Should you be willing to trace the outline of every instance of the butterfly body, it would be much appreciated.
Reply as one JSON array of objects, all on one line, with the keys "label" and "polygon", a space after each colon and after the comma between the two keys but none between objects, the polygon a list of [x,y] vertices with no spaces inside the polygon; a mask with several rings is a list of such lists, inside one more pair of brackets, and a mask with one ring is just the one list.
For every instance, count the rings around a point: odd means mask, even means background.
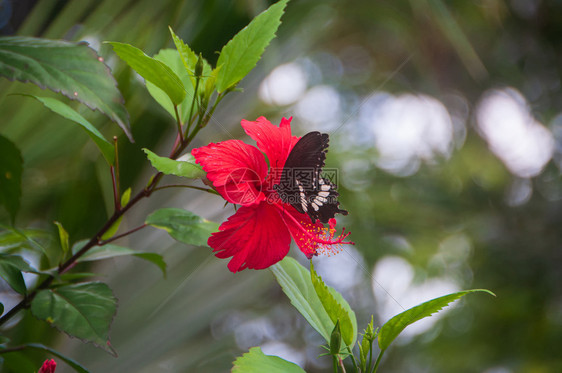
[{"label": "butterfly body", "polygon": [[295,144],[286,161],[282,171],[280,182],[274,186],[282,202],[290,204],[299,212],[308,214],[313,223],[318,220],[326,224],[337,212],[347,216],[347,211],[340,209],[337,199],[339,195],[334,184],[327,178],[321,176],[323,166],[324,168],[329,139],[329,135],[314,131],[305,135]]}]

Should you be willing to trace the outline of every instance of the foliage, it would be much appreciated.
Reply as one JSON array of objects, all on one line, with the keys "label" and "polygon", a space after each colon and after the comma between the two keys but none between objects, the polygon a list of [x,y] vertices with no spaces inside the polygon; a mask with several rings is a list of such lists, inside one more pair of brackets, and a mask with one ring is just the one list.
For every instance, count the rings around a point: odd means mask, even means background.
[{"label": "foliage", "polygon": [[[315,1],[289,3],[279,37],[251,77],[238,84],[247,94],[230,96],[191,144],[220,141],[223,131],[242,118],[291,113],[304,131],[343,126],[331,133],[330,163],[340,170],[342,204],[352,213],[344,219],[363,258],[364,284],[387,255],[408,260],[414,272],[413,283],[436,278],[451,278],[461,287],[488,287],[500,295],[496,301],[467,297],[467,305],[448,311],[426,336],[406,338],[387,350],[379,370],[406,371],[413,366],[437,372],[496,369],[558,371],[562,366],[557,350],[562,334],[555,310],[560,294],[557,256],[560,238],[560,179],[559,152],[538,176],[518,178],[497,159],[475,129],[475,112],[487,86],[512,86],[522,93],[536,118],[554,134],[560,133],[556,102],[560,102],[557,29],[560,6],[542,1],[531,6],[493,1],[482,4],[435,1],[358,2],[355,6]],[[59,346],[93,371],[156,369],[172,360],[180,370],[224,371],[232,366],[232,354],[223,351],[246,350],[238,321],[249,315],[284,329],[301,324],[278,298],[283,295],[256,273],[233,277],[212,261],[204,248],[177,249],[180,243],[164,240],[150,227],[129,239],[119,237],[162,206],[180,206],[217,222],[223,214],[218,203],[210,203],[182,188],[180,198],[146,187],[150,165],[141,147],[160,155],[170,155],[170,118],[177,119],[172,101],[164,91],[145,79],[148,96],[137,74],[117,60],[109,44],[97,46],[99,40],[125,41],[169,67],[180,79],[187,93],[177,109],[185,134],[196,88],[199,94],[192,111],[212,107],[217,85],[219,51],[265,2],[193,2],[188,5],[175,0],[127,2],[71,2],[60,4],[41,0],[18,30],[18,35],[40,35],[43,39],[88,40],[97,54],[83,44],[79,46],[99,68],[113,88],[117,79],[120,91],[99,95],[125,124],[129,120],[119,96],[125,97],[136,144],[132,144],[103,116],[65,99],[64,104],[80,115],[109,140],[118,135],[120,185],[115,199],[106,159],[80,130],[33,101],[11,93],[57,97],[26,83],[0,81],[2,120],[0,137],[15,145],[8,158],[19,164],[21,180],[11,184],[11,197],[0,201],[0,252],[22,257],[32,271],[10,264],[3,294],[21,294],[11,290],[10,281],[21,291],[31,291],[46,278],[55,277],[49,286],[66,286],[102,276],[119,299],[119,313],[110,332],[121,358],[115,359],[90,345],[67,338],[60,339],[53,328],[22,311],[15,326],[2,328],[2,347],[22,349],[2,353],[4,371],[30,371],[55,350],[32,348],[30,341]],[[410,170],[398,175],[381,168],[368,123],[370,102],[421,92],[442,101],[451,116],[455,132],[449,155],[409,159]],[[373,301],[370,286],[357,285],[341,290],[361,326],[377,313],[354,347],[358,366],[366,372],[378,326],[384,322],[379,295]],[[256,102],[257,83],[272,67],[291,62],[307,73],[306,87],[296,103]],[[58,266],[78,251],[64,251],[97,235],[117,206],[126,207],[130,200],[135,208],[115,220],[98,241],[117,240],[120,249],[104,252],[114,244],[94,245],[64,274],[56,274]],[[168,280],[159,282],[161,274],[136,259],[127,266],[131,252],[158,255],[153,263],[167,264]],[[273,336],[308,353],[316,342],[307,333]],[[309,103],[314,94],[327,92],[339,100],[327,106]],[[314,264],[328,284],[340,289],[326,273],[316,259]],[[204,68],[199,80],[194,75],[201,51]],[[326,371],[326,367],[306,363],[307,372]],[[138,192],[159,195],[155,198],[134,200]],[[514,192],[527,191],[523,199],[513,205]],[[227,329],[227,315],[237,320],[237,328]],[[13,305],[6,296],[1,307],[7,313]],[[354,370],[349,356],[344,361],[347,371]],[[134,191],[127,202],[123,188]],[[178,178],[162,175],[160,183]],[[105,262],[87,261],[89,255]],[[177,31],[170,37],[166,25]],[[197,181],[185,178],[188,187]],[[60,42],[75,48],[75,42]],[[110,74],[98,54],[112,70]]]}]

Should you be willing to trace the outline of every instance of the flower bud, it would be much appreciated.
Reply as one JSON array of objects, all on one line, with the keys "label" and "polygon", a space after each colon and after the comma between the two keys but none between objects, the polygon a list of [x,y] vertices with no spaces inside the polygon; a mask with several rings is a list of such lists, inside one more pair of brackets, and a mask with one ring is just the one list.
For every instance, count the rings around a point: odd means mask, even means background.
[{"label": "flower bud", "polygon": [[339,354],[341,346],[341,333],[339,324],[339,320],[338,320],[331,334],[330,343],[330,354],[335,355]]},{"label": "flower bud", "polygon": [[56,364],[55,360],[51,359],[49,360],[45,360],[45,361],[39,370],[38,373],[54,373],[56,368]]},{"label": "flower bud", "polygon": [[200,53],[196,64],[195,67],[195,77],[199,78],[202,76],[203,72],[203,68],[204,66],[202,54]]}]

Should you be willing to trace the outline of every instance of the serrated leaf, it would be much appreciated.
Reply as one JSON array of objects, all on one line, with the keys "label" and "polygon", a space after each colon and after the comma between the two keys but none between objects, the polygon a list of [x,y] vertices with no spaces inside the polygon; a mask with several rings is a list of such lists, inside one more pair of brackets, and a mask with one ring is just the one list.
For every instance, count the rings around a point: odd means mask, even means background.
[{"label": "serrated leaf", "polygon": [[[199,56],[193,52],[189,46],[181,39],[175,34],[173,30],[169,27],[170,32],[172,36],[173,40],[182,62],[183,62],[184,67],[188,74],[192,83],[192,87],[194,88],[196,84],[195,69],[196,64],[198,60]],[[208,62],[203,58],[203,68],[202,75],[200,83],[200,92],[204,84],[207,77],[211,75],[212,69]]]},{"label": "serrated leaf", "polygon": [[311,280],[311,276],[308,270],[301,265],[294,259],[286,256],[283,260],[270,267],[283,291],[288,297],[293,305],[305,318],[312,327],[329,343],[332,331],[335,325],[326,311],[315,290]]},{"label": "serrated leaf", "polygon": [[217,64],[220,69],[216,80],[217,91],[220,93],[233,86],[245,77],[256,65],[267,46],[274,37],[277,30],[281,22],[280,20],[288,0],[281,0],[259,15],[255,18],[231,40],[222,48]]},{"label": "serrated leaf", "polygon": [[15,36],[0,37],[0,75],[4,76],[11,80],[15,79],[24,82],[31,82],[37,85],[63,94],[71,99],[80,101],[93,110],[99,110],[119,125],[132,141],[132,137],[129,126],[128,114],[123,104],[123,99],[115,81],[109,69],[93,49],[89,48],[86,43],[70,43],[64,41]]},{"label": "serrated leaf", "polygon": [[321,278],[315,271],[311,261],[311,280],[314,288],[325,310],[334,324],[339,320],[341,333],[343,341],[352,349],[354,345],[357,337],[357,326],[356,315],[342,295],[332,288],[326,285]]},{"label": "serrated leaf", "polygon": [[207,246],[207,241],[211,233],[218,231],[218,224],[204,219],[196,215],[189,211],[175,208],[165,208],[156,211],[147,217],[146,224],[165,230],[175,239],[181,242],[197,246]]},{"label": "serrated leaf", "polygon": [[109,329],[117,307],[117,300],[108,286],[100,282],[90,282],[78,284],[68,285],[50,289],[40,290],[34,298],[31,304],[31,310],[34,316],[48,322],[60,330],[70,335],[93,343],[109,352],[114,353],[109,344]]},{"label": "serrated leaf", "polygon": [[3,205],[9,213],[13,222],[14,220],[20,205],[21,191],[21,179],[23,168],[23,160],[20,152],[16,145],[6,138],[0,135],[0,205]]},{"label": "serrated leaf", "polygon": [[484,289],[474,289],[470,290],[462,291],[436,298],[409,309],[393,317],[382,326],[378,334],[378,345],[381,350],[385,351],[398,335],[409,325],[433,314],[439,311],[450,303],[470,293],[477,292],[484,292],[495,296],[495,294],[488,290]]},{"label": "serrated leaf", "polygon": [[57,225],[58,229],[59,237],[61,246],[63,253],[67,253],[69,249],[69,235],[60,222],[55,221],[54,224]]},{"label": "serrated leaf", "polygon": [[[144,260],[146,260],[156,265],[162,271],[164,276],[166,276],[166,268],[167,266],[162,256],[156,253],[144,252],[138,252],[126,247],[110,244],[105,244],[107,245],[93,247],[77,260],[80,262],[94,261],[118,257],[121,256],[134,256]],[[77,253],[88,241],[86,239],[75,244],[72,249],[73,253]]]},{"label": "serrated leaf", "polygon": [[236,359],[233,364],[232,373],[261,373],[265,372],[270,373],[306,373],[304,370],[294,363],[287,361],[277,356],[266,355],[262,352],[260,347],[251,347],[249,351]]},{"label": "serrated leaf", "polygon": [[24,345],[22,347],[36,349],[45,351],[50,353],[62,360],[71,367],[77,372],[82,373],[89,373],[89,371],[77,362],[74,360],[51,348],[41,344],[35,343],[29,343]]},{"label": "serrated leaf", "polygon": [[59,115],[74,122],[82,127],[97,146],[107,162],[110,166],[114,164],[115,152],[114,145],[107,141],[97,128],[93,126],[90,122],[72,108],[64,103],[54,98],[37,96],[25,94],[20,95],[34,98],[40,102],[49,109]]},{"label": "serrated leaf", "polygon": [[[182,123],[186,121],[189,114],[194,93],[194,87],[191,81],[188,73],[184,66],[179,54],[177,50],[171,49],[161,49],[153,58],[168,66],[181,80],[186,90],[186,94],[178,109]],[[155,85],[147,81],[146,86],[148,91],[151,95],[171,116],[176,121],[176,116],[173,103],[166,93]]]},{"label": "serrated leaf", "polygon": [[186,93],[185,87],[178,76],[167,66],[163,63],[145,54],[139,49],[128,44],[116,42],[109,42],[113,47],[116,54],[140,75],[145,79],[164,91],[171,100],[174,105],[179,105],[185,97]]},{"label": "serrated leaf", "polygon": [[169,158],[159,156],[144,147],[143,151],[146,153],[149,160],[154,168],[163,173],[168,175],[172,175],[194,179],[204,177],[205,173],[200,166],[194,163],[182,160],[173,160]]}]

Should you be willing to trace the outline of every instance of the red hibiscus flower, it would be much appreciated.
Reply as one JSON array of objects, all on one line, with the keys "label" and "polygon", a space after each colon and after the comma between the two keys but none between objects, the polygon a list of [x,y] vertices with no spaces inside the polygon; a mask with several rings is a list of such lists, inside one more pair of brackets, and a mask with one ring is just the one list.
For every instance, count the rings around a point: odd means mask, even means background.
[{"label": "red hibiscus flower", "polygon": [[51,359],[52,360],[45,360],[45,361],[42,366],[38,372],[39,373],[54,373],[56,368],[56,364],[55,360]]},{"label": "red hibiscus flower", "polygon": [[313,224],[309,216],[298,212],[292,205],[283,203],[272,186],[278,183],[287,157],[299,138],[291,135],[290,122],[292,118],[282,120],[278,128],[263,117],[259,117],[255,122],[244,120],[240,123],[247,134],[257,142],[257,148],[238,140],[228,140],[192,150],[192,155],[207,173],[207,177],[225,200],[242,206],[208,239],[208,244],[220,259],[232,257],[227,266],[233,273],[247,268],[254,269],[264,269],[283,259],[288,253],[292,237],[302,252],[309,258],[321,252],[332,252],[341,250],[341,244],[353,244],[343,241],[350,233],[343,233],[335,238],[335,219],[329,220],[329,228],[325,228],[318,220]]}]

